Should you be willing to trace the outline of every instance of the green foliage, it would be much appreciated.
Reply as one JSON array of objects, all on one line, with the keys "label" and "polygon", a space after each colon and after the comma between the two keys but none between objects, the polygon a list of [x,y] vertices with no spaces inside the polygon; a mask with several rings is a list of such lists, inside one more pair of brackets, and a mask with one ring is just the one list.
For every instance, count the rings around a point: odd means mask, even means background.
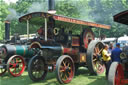
[{"label": "green foliage", "polygon": [[[128,8],[128,4],[127,0],[55,0],[56,2],[56,10],[58,15],[61,15],[75,18],[98,23],[110,25],[111,27],[111,29],[109,30],[107,30],[99,28],[94,28],[93,30],[94,32],[97,37],[98,37],[100,33],[101,35],[104,34],[108,37],[117,37],[122,36],[125,34],[127,34],[128,36],[127,30],[128,30],[126,26],[124,25],[122,25],[113,21],[113,16],[118,13],[127,9]],[[0,39],[2,39],[4,35],[4,21],[6,18],[8,14],[10,14],[10,12],[8,10],[8,8],[12,8],[12,9],[16,10],[16,15],[19,17],[24,14],[28,13],[28,9],[32,6],[32,4],[36,2],[41,3],[43,3],[43,10],[41,11],[47,11],[48,4],[47,1],[49,0],[19,0],[15,3],[7,4],[2,0],[0,0],[1,1],[0,12],[0,29],[1,33],[0,35]],[[20,23],[19,24],[18,19],[14,20],[11,20],[11,35],[15,34],[13,33],[26,34],[26,24]],[[78,26],[78,28],[73,29],[74,33],[78,34],[81,30],[79,30],[80,26]],[[30,26],[30,33],[34,33],[36,27]]]},{"label": "green foliage", "polygon": [[61,1],[57,1],[56,7],[57,13],[58,14],[65,16],[77,18],[80,17],[79,14],[79,13],[76,6],[72,3],[74,1],[70,0],[61,0],[63,1],[59,0]]},{"label": "green foliage", "polygon": [[8,5],[2,0],[0,0],[0,40],[2,40],[4,36],[4,31],[5,25],[4,24],[6,17],[8,14]]},{"label": "green foliage", "polygon": [[[112,27],[110,28],[112,29],[108,30],[101,29],[101,33],[106,35],[108,37],[115,37],[124,36],[122,35],[127,34],[126,31],[127,30],[125,25],[119,24],[117,24],[117,23],[113,21],[113,16],[118,13],[127,9],[127,5],[126,0],[90,0],[89,2],[89,6],[92,8],[90,12],[90,19],[91,17],[94,21],[95,22],[109,25]],[[98,30],[97,28],[96,32]],[[98,36],[97,33],[96,35]]]}]

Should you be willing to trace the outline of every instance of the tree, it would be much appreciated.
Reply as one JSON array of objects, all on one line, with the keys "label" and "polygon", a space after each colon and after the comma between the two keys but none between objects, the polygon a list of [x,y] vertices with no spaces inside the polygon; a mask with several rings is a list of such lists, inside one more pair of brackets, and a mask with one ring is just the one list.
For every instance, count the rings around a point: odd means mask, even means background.
[{"label": "tree", "polygon": [[6,15],[8,14],[8,10],[6,9],[8,9],[8,5],[2,0],[0,0],[0,33],[1,31],[0,36],[0,40],[2,40],[4,36],[4,32],[5,24]]},{"label": "tree", "polygon": [[[122,11],[127,9],[126,5],[123,4],[127,3],[123,1],[125,0],[91,0],[89,1],[89,5],[91,9],[91,10],[89,14],[90,14],[90,18],[94,20],[94,21],[98,23],[107,24],[111,26],[111,28],[112,29],[108,30],[101,29],[101,32],[106,35],[108,36],[106,37],[118,37],[123,35],[126,29],[125,28],[126,26],[119,24],[115,23],[113,20],[113,16],[118,13]],[[97,29],[94,30],[97,31]],[[96,35],[98,35],[97,32]]]}]

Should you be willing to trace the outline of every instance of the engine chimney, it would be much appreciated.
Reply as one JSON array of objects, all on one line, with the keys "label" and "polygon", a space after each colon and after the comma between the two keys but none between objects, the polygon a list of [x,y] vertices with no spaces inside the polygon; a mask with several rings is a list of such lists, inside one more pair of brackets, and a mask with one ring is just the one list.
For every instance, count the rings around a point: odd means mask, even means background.
[{"label": "engine chimney", "polygon": [[55,6],[55,0],[48,0],[48,13],[55,14],[56,13]]},{"label": "engine chimney", "polygon": [[10,38],[10,23],[7,19],[5,22],[5,40],[9,40]]}]

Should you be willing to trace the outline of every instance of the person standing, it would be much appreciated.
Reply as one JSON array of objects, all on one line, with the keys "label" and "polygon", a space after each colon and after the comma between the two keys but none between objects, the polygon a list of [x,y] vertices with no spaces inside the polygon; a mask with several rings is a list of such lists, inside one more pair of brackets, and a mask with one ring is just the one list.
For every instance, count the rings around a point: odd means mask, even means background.
[{"label": "person standing", "polygon": [[113,43],[111,41],[109,45],[108,53],[111,54],[113,49]]},{"label": "person standing", "polygon": [[108,73],[111,63],[111,58],[109,52],[108,54],[108,50],[109,46],[106,44],[102,52],[102,58],[106,68],[106,72],[105,75],[106,73],[106,78],[108,78]]},{"label": "person standing", "polygon": [[120,48],[120,43],[116,43],[116,48],[113,49],[112,52],[111,56],[112,62],[116,61],[117,62],[121,62],[120,55],[120,54],[122,51]]}]

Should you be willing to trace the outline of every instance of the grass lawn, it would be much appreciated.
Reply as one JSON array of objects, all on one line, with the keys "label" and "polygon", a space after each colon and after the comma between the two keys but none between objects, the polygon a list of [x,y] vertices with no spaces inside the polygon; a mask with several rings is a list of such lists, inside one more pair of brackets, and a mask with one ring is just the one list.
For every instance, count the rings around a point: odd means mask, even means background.
[{"label": "grass lawn", "polygon": [[[28,75],[28,72],[26,71],[21,75],[23,76],[17,77],[12,77],[7,74],[9,73],[7,73],[1,77],[0,78],[0,85],[61,85],[57,82],[55,72],[49,73],[47,75],[46,79],[44,81],[36,82],[31,81],[31,80]],[[105,75],[97,76],[91,76],[89,75],[89,71],[86,69],[80,68],[77,73],[74,77],[72,81],[68,84],[65,85],[107,85],[107,82],[104,76]]]}]

